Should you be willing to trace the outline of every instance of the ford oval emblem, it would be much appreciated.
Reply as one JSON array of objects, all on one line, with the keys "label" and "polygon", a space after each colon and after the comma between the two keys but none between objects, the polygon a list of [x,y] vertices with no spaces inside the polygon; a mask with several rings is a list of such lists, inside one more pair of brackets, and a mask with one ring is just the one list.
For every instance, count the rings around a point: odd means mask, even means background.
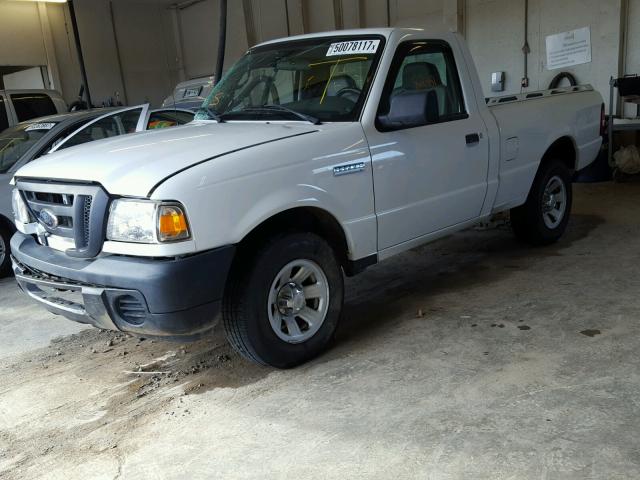
[{"label": "ford oval emblem", "polygon": [[50,229],[54,229],[58,226],[59,222],[58,217],[50,210],[45,208],[40,211],[38,215],[39,219],[44,225]]}]

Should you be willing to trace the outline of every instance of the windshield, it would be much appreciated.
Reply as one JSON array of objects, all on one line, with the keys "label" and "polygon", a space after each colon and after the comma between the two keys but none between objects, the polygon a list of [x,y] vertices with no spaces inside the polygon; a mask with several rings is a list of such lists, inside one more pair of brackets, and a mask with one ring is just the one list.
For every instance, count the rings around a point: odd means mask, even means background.
[{"label": "windshield", "polygon": [[3,131],[0,135],[0,173],[6,173],[25,153],[51,130],[56,124],[48,121],[47,123],[41,123],[21,124]]},{"label": "windshield", "polygon": [[357,121],[383,48],[383,38],[374,35],[365,37],[332,37],[272,44],[251,50],[233,66],[210,93],[196,119],[237,120],[297,120],[337,122]]}]

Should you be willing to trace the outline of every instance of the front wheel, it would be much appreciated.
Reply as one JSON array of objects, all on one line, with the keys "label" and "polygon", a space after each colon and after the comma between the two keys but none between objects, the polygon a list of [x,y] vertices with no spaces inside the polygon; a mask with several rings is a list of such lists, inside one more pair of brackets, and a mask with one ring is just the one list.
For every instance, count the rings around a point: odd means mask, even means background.
[{"label": "front wheel", "polygon": [[307,361],[321,353],[332,339],[338,323],[343,303],[343,279],[341,270],[333,250],[321,237],[310,233],[296,233],[277,236],[255,254],[242,259],[235,267],[231,275],[223,304],[223,325],[227,338],[234,349],[246,358],[255,362],[280,368],[291,368]]},{"label": "front wheel", "polygon": [[534,245],[546,245],[556,242],[563,234],[566,229],[570,215],[572,203],[572,190],[571,175],[569,170],[560,160],[551,160],[542,165],[536,176],[525,204],[511,210],[511,222],[515,235],[521,240]]}]

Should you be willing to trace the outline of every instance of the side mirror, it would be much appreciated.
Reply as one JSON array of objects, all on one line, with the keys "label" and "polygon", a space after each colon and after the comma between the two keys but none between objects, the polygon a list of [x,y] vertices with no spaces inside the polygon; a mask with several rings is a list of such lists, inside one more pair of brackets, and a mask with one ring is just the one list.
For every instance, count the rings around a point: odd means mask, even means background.
[{"label": "side mirror", "polygon": [[378,115],[377,120],[378,126],[383,130],[394,130],[415,127],[437,122],[439,118],[439,109],[437,96],[435,90],[419,90],[417,91],[410,91],[400,92],[391,97],[389,112],[384,115]]}]

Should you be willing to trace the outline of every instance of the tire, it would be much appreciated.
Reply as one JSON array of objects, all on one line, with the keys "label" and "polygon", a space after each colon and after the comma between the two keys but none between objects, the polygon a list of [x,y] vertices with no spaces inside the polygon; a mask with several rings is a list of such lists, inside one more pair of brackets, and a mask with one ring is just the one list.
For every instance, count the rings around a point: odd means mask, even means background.
[{"label": "tire", "polygon": [[246,358],[254,362],[279,368],[292,368],[317,356],[326,349],[333,337],[341,314],[344,292],[342,271],[332,248],[320,237],[311,233],[291,233],[274,237],[253,255],[245,255],[233,268],[223,302],[222,321],[226,337],[234,349]]},{"label": "tire", "polygon": [[10,244],[11,232],[4,226],[0,224],[0,278],[3,278],[9,275],[11,270],[10,249]]},{"label": "tire", "polygon": [[548,245],[558,241],[566,229],[570,215],[572,203],[572,192],[571,171],[559,160],[553,159],[543,163],[537,173],[525,204],[511,210],[511,224],[516,237],[520,240],[535,246]]}]

